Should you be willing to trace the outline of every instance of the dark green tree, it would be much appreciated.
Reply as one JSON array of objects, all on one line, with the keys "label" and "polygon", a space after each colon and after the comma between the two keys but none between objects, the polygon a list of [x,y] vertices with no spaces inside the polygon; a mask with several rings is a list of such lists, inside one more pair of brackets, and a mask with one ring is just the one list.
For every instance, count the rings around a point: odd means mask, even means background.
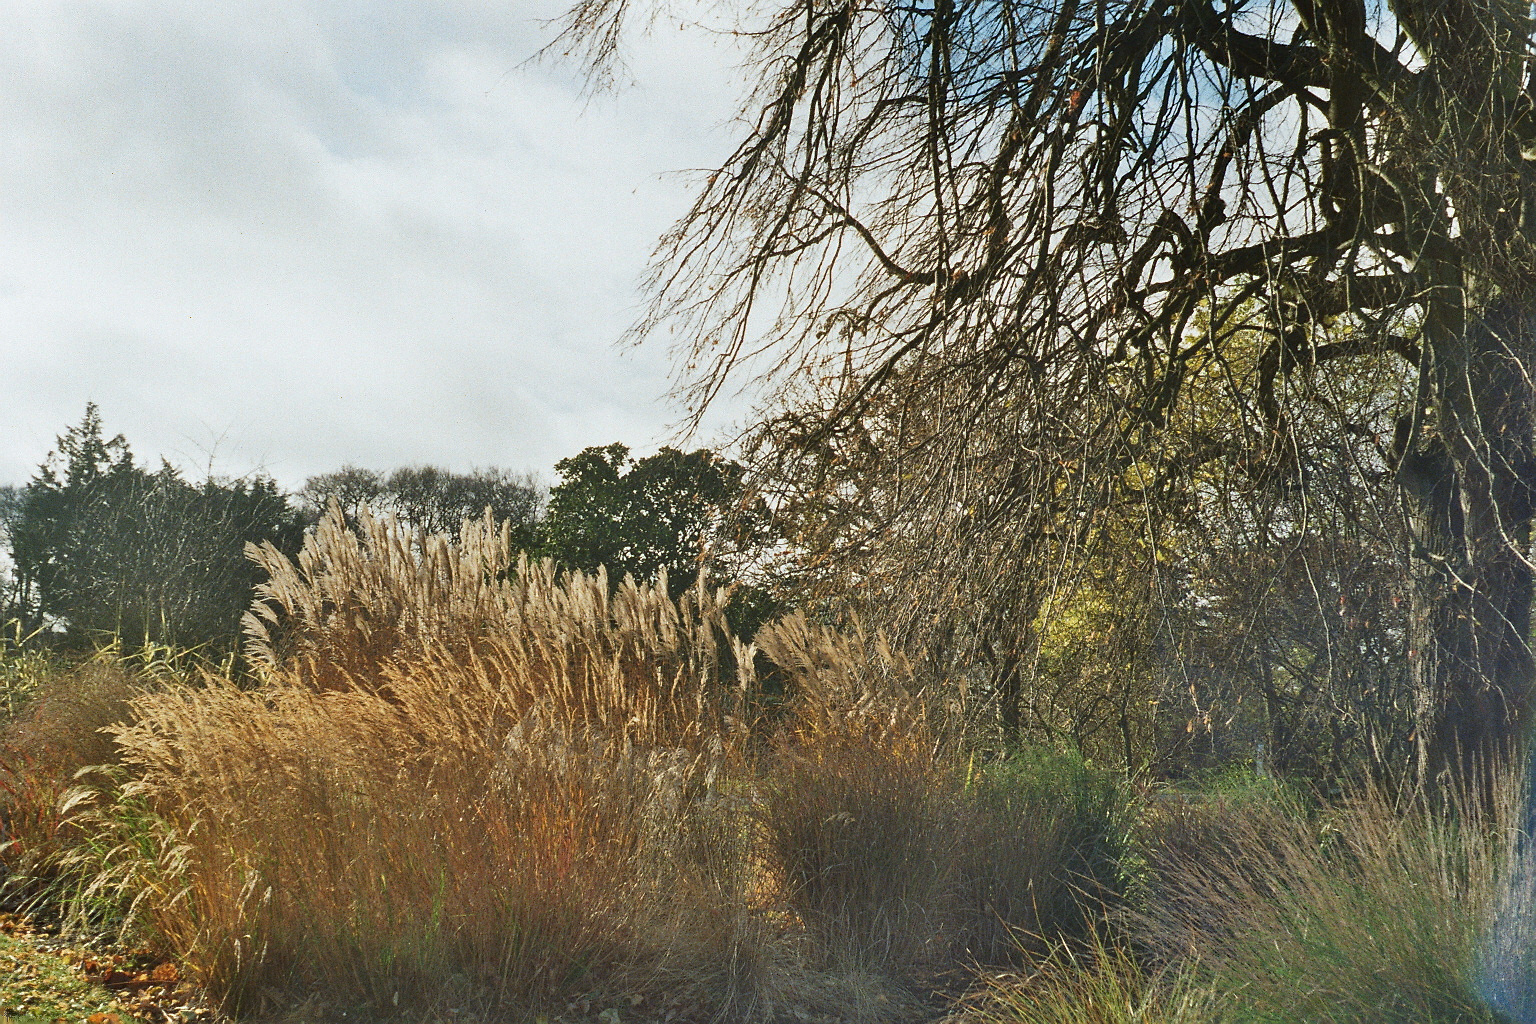
[{"label": "dark green tree", "polygon": [[[15,485],[0,486],[0,546],[9,551],[14,527],[20,518],[25,493],[22,487]],[[16,576],[10,565],[0,563],[0,624],[19,618],[21,614],[21,597]]]},{"label": "dark green tree", "polygon": [[766,544],[766,513],[743,486],[744,467],[703,448],[687,453],[667,447],[639,461],[631,458],[627,446],[617,443],[602,447],[591,447],[555,465],[560,481],[551,490],[543,528],[543,550],[564,568],[592,571],[604,565],[614,583],[628,575],[643,581],[654,580],[664,569],[674,599],[693,586],[701,570],[714,584],[733,583],[738,586],[731,622],[742,633],[754,631],[772,610],[764,589],[743,578]]},{"label": "dark green tree", "polygon": [[92,518],[105,513],[136,485],[137,477],[131,450],[122,434],[105,439],[97,405],[88,402],[82,422],[57,438],[57,446],[22,493],[20,509],[10,532],[11,555],[15,566],[20,609],[31,627],[62,617],[65,607],[88,601],[92,584],[84,570],[81,549],[102,539],[90,529]]},{"label": "dark green tree", "polygon": [[190,645],[233,645],[260,571],[244,557],[245,543],[269,540],[295,554],[302,540],[303,520],[270,478],[192,483],[166,463],[154,472],[134,464],[130,447],[122,435],[104,438],[98,409],[91,403],[82,422],[58,438],[58,446],[26,488],[10,537],[21,608],[31,622],[59,627],[76,644],[111,633],[127,640]]}]

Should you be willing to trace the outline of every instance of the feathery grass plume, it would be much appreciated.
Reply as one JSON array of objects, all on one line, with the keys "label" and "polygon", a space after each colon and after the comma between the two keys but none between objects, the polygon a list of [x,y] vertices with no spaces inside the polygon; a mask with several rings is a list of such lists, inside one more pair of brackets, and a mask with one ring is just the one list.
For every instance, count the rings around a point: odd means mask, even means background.
[{"label": "feathery grass plume", "polygon": [[190,865],[184,889],[151,909],[205,981],[245,1006],[266,992],[321,992],[379,1006],[410,1005],[506,1013],[549,1004],[574,992],[627,991],[681,979],[704,1004],[747,1006],[755,975],[745,808],[725,795],[744,748],[752,656],[724,627],[724,593],[697,588],[674,603],[664,588],[626,581],[611,593],[603,576],[557,575],[550,563],[511,562],[504,530],[468,523],[458,539],[409,537],[391,521],[366,518],[352,535],[334,510],[294,565],[259,550],[274,578],[249,626],[253,650],[266,664],[264,685],[249,692],[225,681],[147,696],[135,704],[136,720],[115,734],[142,782],[136,792],[173,821]]},{"label": "feathery grass plume", "polygon": [[933,694],[925,688],[916,667],[879,632],[870,634],[857,619],[842,631],[811,621],[798,610],[764,627],[755,638],[756,645],[790,680],[787,729],[794,737],[810,746],[823,739],[860,740],[918,764],[933,764],[951,737],[948,716]]},{"label": "feathery grass plume", "polygon": [[516,565],[509,524],[490,519],[466,520],[458,537],[412,532],[392,517],[379,518],[362,509],[353,529],[335,501],[305,541],[296,564],[271,544],[247,545],[246,554],[269,575],[268,582],[257,586],[257,599],[242,621],[250,661],[270,669],[296,661],[307,662],[315,685],[339,686],[347,679],[370,679],[389,659],[430,637],[449,644],[468,641],[501,617],[504,579]]},{"label": "feathery grass plume", "polygon": [[[271,670],[286,666],[317,689],[380,683],[391,661],[475,660],[483,644],[487,656],[508,662],[524,691],[564,702],[560,714],[611,728],[616,723],[600,716],[617,691],[602,693],[616,670],[641,691],[623,691],[620,702],[643,723],[660,714],[669,721],[649,723],[663,730],[725,729],[724,714],[741,714],[752,677],[751,655],[723,623],[724,592],[699,586],[670,602],[665,575],[653,586],[628,579],[611,589],[604,573],[559,575],[550,560],[533,561],[512,549],[510,527],[485,518],[465,521],[458,538],[409,532],[392,517],[375,518],[364,509],[353,531],[335,503],[304,545],[296,564],[268,544],[247,551],[271,575],[244,621],[250,660]],[[559,684],[546,694],[537,678],[563,665]]]},{"label": "feathery grass plume", "polygon": [[46,891],[46,902],[67,933],[100,935],[111,934],[119,944],[131,943],[174,955],[177,946],[155,928],[152,906],[179,898],[185,887],[188,848],[179,838],[172,825],[144,799],[138,783],[123,765],[104,765],[83,769],[75,775],[75,785],[59,798],[58,813],[67,822],[69,841],[60,848],[49,864],[54,874]]},{"label": "feathery grass plume", "polygon": [[1519,779],[1503,779],[1492,798],[1464,790],[1437,804],[1412,793],[1397,800],[1374,786],[1334,811],[1303,815],[1279,802],[1251,803],[1215,817],[1205,808],[1175,805],[1148,852],[1154,875],[1139,923],[1140,936],[1163,962],[1194,964],[1222,995],[1224,1020],[1348,1024],[1383,1021],[1470,1022],[1495,1020],[1476,993],[1482,942],[1508,863],[1509,837],[1524,821]]}]

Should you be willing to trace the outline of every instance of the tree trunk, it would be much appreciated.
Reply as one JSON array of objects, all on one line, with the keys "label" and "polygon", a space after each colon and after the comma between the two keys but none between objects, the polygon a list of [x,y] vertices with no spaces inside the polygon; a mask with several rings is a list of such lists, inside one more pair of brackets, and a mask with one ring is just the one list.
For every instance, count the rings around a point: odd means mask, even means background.
[{"label": "tree trunk", "polygon": [[1536,672],[1530,645],[1533,575],[1529,564],[1533,435],[1530,385],[1522,373],[1532,341],[1532,314],[1524,304],[1505,299],[1470,317],[1463,331],[1436,331],[1433,312],[1424,332],[1430,355],[1434,400],[1429,421],[1414,428],[1415,442],[1404,447],[1397,475],[1411,513],[1415,535],[1415,588],[1409,656],[1416,697],[1419,767],[1424,780],[1435,786],[1483,767],[1520,741],[1531,713],[1533,676]]},{"label": "tree trunk", "polygon": [[1269,768],[1274,774],[1283,777],[1290,771],[1294,763],[1293,750],[1294,734],[1283,699],[1275,682],[1273,662],[1267,647],[1259,651],[1260,685],[1268,726],[1268,754]]}]

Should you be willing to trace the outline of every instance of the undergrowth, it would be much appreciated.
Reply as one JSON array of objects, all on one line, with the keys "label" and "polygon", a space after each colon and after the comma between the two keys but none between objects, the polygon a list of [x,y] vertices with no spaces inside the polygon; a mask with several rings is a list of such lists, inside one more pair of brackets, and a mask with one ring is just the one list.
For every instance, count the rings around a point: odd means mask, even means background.
[{"label": "undergrowth", "polygon": [[1368,788],[1341,804],[1309,809],[1284,801],[1171,805],[1162,809],[1150,849],[1157,876],[1135,929],[1161,963],[1194,963],[1218,994],[1223,1020],[1272,1024],[1384,1021],[1466,1023],[1500,1020],[1487,1006],[1480,990],[1491,921],[1509,874],[1512,837],[1524,826],[1524,788],[1517,775],[1504,773],[1492,799],[1467,790],[1430,798],[1414,791],[1395,796],[1381,788]]}]

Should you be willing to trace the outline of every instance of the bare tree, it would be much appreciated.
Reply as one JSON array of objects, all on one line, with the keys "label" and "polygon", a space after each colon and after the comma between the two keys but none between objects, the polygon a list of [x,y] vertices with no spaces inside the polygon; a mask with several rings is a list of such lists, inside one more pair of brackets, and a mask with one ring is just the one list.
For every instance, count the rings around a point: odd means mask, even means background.
[{"label": "bare tree", "polygon": [[432,533],[455,533],[466,519],[477,519],[489,508],[497,520],[513,523],[514,543],[525,548],[534,544],[537,525],[542,513],[545,488],[533,475],[492,467],[461,474],[431,465],[403,467],[387,475],[348,464],[337,471],[308,478],[298,496],[312,522],[320,519],[331,501],[336,502],[349,522],[356,522],[362,509],[395,515],[412,529]]},{"label": "bare tree", "polygon": [[388,491],[385,477],[376,471],[347,464],[337,471],[307,478],[297,496],[310,521],[317,521],[323,517],[330,502],[335,501],[340,507],[348,522],[356,522],[362,511],[383,503]]},{"label": "bare tree", "polygon": [[[1253,465],[1201,453],[1239,449],[1230,394],[1253,384],[1264,338],[1251,336],[1243,359],[1192,358],[1182,403],[1146,454],[1157,462],[1126,462],[1118,480],[1074,467],[1083,452],[1058,443],[1056,491],[1031,491],[1017,469],[1039,437],[993,411],[971,420],[963,448],[922,444],[926,414],[889,391],[834,429],[806,405],[773,418],[753,439],[758,474],[799,557],[787,563],[783,581],[790,593],[829,609],[849,606],[899,639],[933,676],[959,688],[984,728],[999,739],[1070,741],[1098,760],[1174,774],[1239,757],[1317,779],[1400,774],[1414,721],[1405,671],[1406,561],[1385,453],[1332,448],[1342,422],[1367,424],[1391,438],[1390,358],[1363,360],[1287,403],[1302,439],[1293,479],[1279,480]],[[949,460],[947,476],[923,463],[930,451]]]},{"label": "bare tree", "polygon": [[[653,305],[638,333],[666,326],[688,341],[688,397],[699,411],[744,373],[793,405],[801,381],[824,379],[830,396],[816,436],[832,435],[885,395],[922,415],[923,429],[899,440],[928,475],[911,483],[912,500],[941,504],[966,488],[969,438],[990,420],[1009,419],[1011,464],[984,475],[1015,513],[1041,526],[1092,513],[1140,466],[1149,496],[1217,460],[1278,484],[1304,476],[1305,437],[1289,405],[1294,394],[1366,354],[1394,360],[1414,391],[1397,416],[1389,466],[1410,532],[1416,579],[1410,656],[1419,695],[1421,762],[1432,773],[1507,740],[1530,712],[1532,368],[1536,144],[1536,73],[1527,7],[1506,0],[1061,0],[787,0],[727,13],[756,47],[743,139],[657,253]],[[1230,345],[1257,332],[1265,341],[1253,390],[1231,394],[1232,427],[1218,444],[1162,454],[1194,358],[1227,359]],[[609,58],[629,0],[582,0],[568,24],[599,64]],[[1354,444],[1371,425],[1344,423],[1339,439]]]}]

